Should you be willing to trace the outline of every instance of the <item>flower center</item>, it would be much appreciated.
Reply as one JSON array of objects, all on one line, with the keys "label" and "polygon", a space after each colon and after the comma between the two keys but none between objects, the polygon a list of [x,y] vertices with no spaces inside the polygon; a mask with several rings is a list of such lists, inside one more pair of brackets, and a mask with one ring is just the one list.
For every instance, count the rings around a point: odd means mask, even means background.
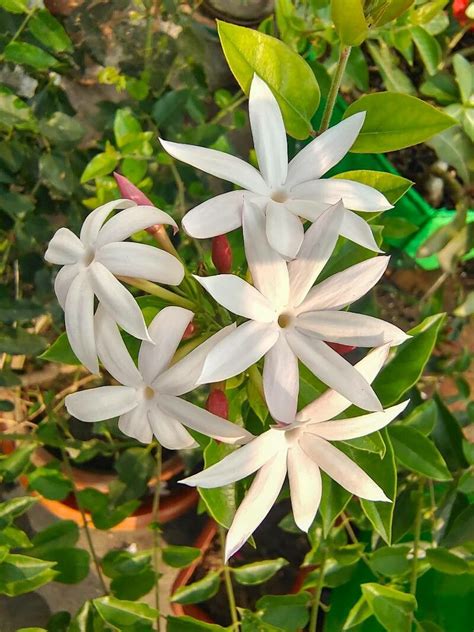
[{"label": "flower center", "polygon": [[278,325],[282,328],[287,328],[292,324],[293,320],[293,316],[291,313],[287,312],[283,312],[279,315],[278,320]]},{"label": "flower center", "polygon": [[146,386],[144,390],[144,395],[145,399],[150,400],[155,396],[155,392],[153,388],[149,386]]},{"label": "flower center", "polygon": [[90,265],[94,260],[95,256],[95,251],[91,249],[86,252],[84,256],[83,262],[86,267]]},{"label": "flower center", "polygon": [[271,197],[272,200],[279,203],[282,203],[288,200],[288,195],[286,190],[282,189],[283,190],[277,190],[272,192]]},{"label": "flower center", "polygon": [[294,428],[294,429],[286,431],[285,436],[286,442],[287,440],[288,445],[293,445],[298,439],[301,432],[300,428]]}]

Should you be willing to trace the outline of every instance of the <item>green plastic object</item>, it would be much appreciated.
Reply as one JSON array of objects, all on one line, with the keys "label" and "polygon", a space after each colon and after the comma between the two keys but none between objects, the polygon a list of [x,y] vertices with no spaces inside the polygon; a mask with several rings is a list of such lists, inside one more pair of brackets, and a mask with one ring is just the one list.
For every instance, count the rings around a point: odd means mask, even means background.
[{"label": "green plastic object", "polygon": [[[415,189],[411,188],[396,204],[394,208],[386,212],[385,216],[402,218],[417,226],[417,230],[406,239],[389,239],[385,240],[391,245],[401,249],[415,261],[421,267],[426,270],[431,270],[439,268],[439,263],[437,255],[421,258],[416,256],[420,246],[439,228],[449,223],[454,217],[456,211],[447,209],[436,209],[429,205]],[[335,175],[346,171],[363,169],[387,172],[398,174],[397,170],[383,154],[369,154],[349,153],[327,175]],[[336,104],[332,119],[332,124],[339,122],[342,118],[347,106],[344,100],[340,96]],[[318,112],[312,120],[313,128],[318,129],[322,112],[324,108],[320,105]],[[294,152],[298,151],[307,141],[301,143],[293,141]],[[469,210],[467,220],[469,222],[474,222],[474,210]],[[474,248],[464,256],[464,260],[474,258]]]}]

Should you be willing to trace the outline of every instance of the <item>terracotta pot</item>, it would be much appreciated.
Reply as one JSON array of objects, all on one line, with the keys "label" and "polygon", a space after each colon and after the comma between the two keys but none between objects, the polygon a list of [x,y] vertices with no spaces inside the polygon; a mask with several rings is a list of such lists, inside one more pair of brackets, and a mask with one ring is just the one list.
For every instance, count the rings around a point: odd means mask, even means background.
[{"label": "terracotta pot", "polygon": [[[177,518],[197,504],[198,500],[198,493],[196,489],[183,487],[183,489],[161,498],[158,519],[162,524]],[[31,492],[50,513],[61,519],[72,520],[81,526],[83,522],[82,515],[77,505],[74,494],[70,494],[67,498],[61,501],[47,499],[35,492]],[[75,489],[80,490],[88,487],[93,488],[101,492],[107,492],[109,484],[117,477],[110,473],[97,473],[72,467]],[[112,531],[130,531],[147,527],[153,521],[152,508],[152,497],[143,501],[139,508],[131,515],[110,529]],[[163,463],[160,480],[164,483],[183,471],[184,465],[179,455],[175,455]],[[31,461],[38,467],[46,466],[54,457],[46,449],[39,447],[34,451]],[[15,448],[15,442],[5,440],[0,443],[1,451],[6,454],[12,453]],[[29,480],[24,475],[19,478],[21,484],[27,489]],[[94,527],[90,514],[85,511],[87,521],[90,526]],[[151,479],[148,485],[152,488],[156,479]]]},{"label": "terracotta pot", "polygon": [[[200,557],[196,559],[193,563],[179,572],[173,584],[171,594],[181,587],[187,585],[196,569],[202,562],[204,555],[211,545],[216,534],[217,530],[217,525],[215,521],[209,518],[200,534],[194,543],[195,547],[200,549],[201,553]],[[207,623],[214,623],[211,617],[203,610],[199,606],[193,605],[184,605],[171,602],[171,607],[174,614],[178,616],[188,615]]]}]

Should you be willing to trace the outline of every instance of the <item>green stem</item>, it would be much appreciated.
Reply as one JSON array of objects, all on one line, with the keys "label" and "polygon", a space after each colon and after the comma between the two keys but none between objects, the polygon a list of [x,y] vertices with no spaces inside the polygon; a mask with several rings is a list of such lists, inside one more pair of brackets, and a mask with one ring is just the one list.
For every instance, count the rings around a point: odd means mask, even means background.
[{"label": "green stem", "polygon": [[324,579],[324,574],[326,559],[326,552],[324,550],[319,569],[319,575],[318,582],[313,595],[312,601],[310,621],[308,630],[311,632],[316,632],[316,628],[322,592]]},{"label": "green stem", "polygon": [[153,28],[155,19],[159,9],[160,1],[156,0],[154,2],[151,0],[147,3],[146,18],[146,28],[144,48],[144,71],[148,73],[153,51]]},{"label": "green stem", "polygon": [[[239,626],[239,622],[236,605],[235,596],[232,583],[231,574],[229,567],[224,560],[223,572],[224,574],[224,579],[231,617],[233,630],[238,630]],[[222,552],[224,557],[225,545],[225,535],[223,527],[219,525],[219,535]]]},{"label": "green stem", "polygon": [[321,123],[319,134],[327,130],[329,126],[339,90],[347,63],[351,50],[351,46],[343,46],[341,45],[339,57],[334,75],[333,76]]},{"label": "green stem", "polygon": [[421,478],[419,482],[417,509],[415,518],[414,533],[413,558],[410,583],[410,593],[414,596],[416,596],[416,591],[418,571],[418,556],[420,539],[422,522],[423,496],[424,481]]},{"label": "green stem", "polygon": [[[160,613],[160,598],[159,585],[160,573],[159,568],[160,564],[159,519],[159,507],[160,499],[162,460],[162,449],[160,444],[158,443],[156,455],[156,468],[155,475],[156,479],[152,510],[153,547],[153,560],[155,575],[155,607],[159,614]],[[160,632],[161,623],[160,622],[160,617],[158,613],[156,624],[158,632]]]},{"label": "green stem", "polygon": [[247,95],[242,95],[237,98],[222,109],[209,121],[209,124],[215,124],[235,109],[240,105],[247,99]]},{"label": "green stem", "polygon": [[109,593],[105,583],[100,564],[93,542],[92,536],[89,528],[87,518],[75,484],[73,471],[65,449],[61,447],[62,460],[68,476],[73,488],[73,492],[77,506],[81,514],[82,521],[89,549],[96,569],[97,575],[103,591],[106,596]]},{"label": "green stem", "polygon": [[189,309],[194,310],[196,305],[190,300],[178,295],[175,293],[147,280],[123,276],[117,277],[122,281],[134,287],[154,296],[161,298],[173,304]]}]

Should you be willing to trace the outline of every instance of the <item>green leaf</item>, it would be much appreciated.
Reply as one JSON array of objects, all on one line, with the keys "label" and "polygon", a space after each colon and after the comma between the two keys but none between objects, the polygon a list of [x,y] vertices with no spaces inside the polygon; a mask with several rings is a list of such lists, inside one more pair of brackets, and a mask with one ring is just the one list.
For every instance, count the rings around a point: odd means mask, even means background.
[{"label": "green leaf", "polygon": [[431,566],[442,573],[451,574],[461,574],[469,572],[470,568],[468,562],[464,559],[446,549],[438,547],[438,548],[427,549],[426,554],[426,560]]},{"label": "green leaf", "polygon": [[344,119],[358,112],[366,112],[365,122],[359,135],[351,149],[353,153],[380,153],[397,150],[423,142],[455,124],[455,120],[420,99],[409,95],[386,92],[381,92],[363,96],[349,106],[344,115]]},{"label": "green leaf", "polygon": [[0,503],[0,521],[11,521],[24,513],[37,503],[37,499],[29,496],[17,497]]},{"label": "green leaf", "polygon": [[75,545],[79,538],[79,528],[75,522],[68,520],[61,520],[35,534],[32,540],[33,548],[29,550],[29,554],[35,557],[41,557],[47,554],[52,550],[59,548],[71,547]]},{"label": "green leaf", "polygon": [[53,114],[50,118],[40,120],[39,124],[39,128],[41,132],[52,144],[56,144],[62,146],[69,146],[80,141],[85,132],[84,128],[76,118],[59,111]]},{"label": "green leaf", "polygon": [[134,576],[146,570],[150,565],[151,561],[151,557],[150,553],[142,552],[134,553],[124,550],[111,550],[102,558],[101,565],[105,574],[110,578],[115,579],[124,576]]},{"label": "green leaf", "polygon": [[297,632],[305,627],[309,620],[308,605],[310,597],[307,592],[302,592],[298,594],[288,595],[266,595],[262,597],[257,601],[256,606],[258,610],[258,614],[262,621],[273,626],[277,629],[287,632]]},{"label": "green leaf", "polygon": [[89,553],[85,550],[77,548],[54,548],[43,554],[43,558],[49,561],[57,563],[53,569],[59,573],[54,580],[66,584],[74,584],[79,582],[86,578],[89,572],[90,558]]},{"label": "green leaf", "polygon": [[42,181],[52,190],[53,194],[58,193],[65,197],[69,197],[72,193],[77,185],[77,181],[68,161],[62,154],[48,153],[43,154],[40,158],[39,165],[40,176]]},{"label": "green leaf", "polygon": [[346,490],[331,479],[324,473],[322,473],[322,492],[321,501],[319,509],[322,519],[323,533],[326,538],[330,530],[336,519],[345,508],[351,498],[351,494]]},{"label": "green leaf", "polygon": [[26,443],[4,458],[0,458],[0,481],[7,482],[12,482],[26,470],[30,463],[30,457],[32,453],[36,448],[35,443]]},{"label": "green leaf", "polygon": [[165,564],[174,568],[180,568],[189,566],[194,561],[200,557],[201,553],[200,549],[194,547],[173,545],[170,545],[162,549],[162,558]]},{"label": "green leaf", "polygon": [[39,357],[39,359],[73,365],[79,365],[81,364],[72,350],[66,334],[64,331]]},{"label": "green leaf", "polygon": [[441,48],[437,40],[421,26],[413,26],[411,29],[411,35],[425,67],[429,75],[433,75],[436,73],[442,58],[442,53]]},{"label": "green leaf", "polygon": [[244,565],[239,567],[235,567],[231,569],[237,582],[244,585],[254,585],[262,583],[269,580],[272,577],[282,568],[289,563],[283,557],[271,560],[264,560]]},{"label": "green leaf", "polygon": [[25,13],[28,9],[28,0],[0,0],[0,7],[5,10],[12,13]]},{"label": "green leaf", "polygon": [[2,352],[14,355],[21,355],[35,356],[43,351],[47,344],[46,338],[28,332],[23,329],[18,328],[10,336],[7,332],[0,334],[0,352]]},{"label": "green leaf", "polygon": [[[11,549],[14,548],[19,549],[28,548],[32,546],[32,544],[25,532],[15,527],[11,526],[2,527],[0,531],[0,545],[5,546]],[[1,518],[0,520],[0,526],[2,523]]]},{"label": "green leaf", "polygon": [[86,166],[79,182],[84,183],[94,178],[96,178],[110,174],[117,166],[120,156],[116,151],[109,151],[108,152],[98,153]]},{"label": "green leaf", "polygon": [[62,500],[66,498],[73,489],[72,483],[60,470],[44,467],[38,467],[28,476],[29,488],[40,493],[43,497],[53,500]]},{"label": "green leaf", "polygon": [[362,592],[377,619],[387,632],[409,632],[411,629],[411,616],[417,606],[416,600],[413,595],[404,593],[388,586],[384,586],[373,583],[366,583],[361,586]]},{"label": "green leaf", "polygon": [[270,36],[251,29],[223,22],[218,20],[218,32],[226,59],[242,90],[248,95],[253,75],[257,74],[268,84],[279,104],[288,134],[298,139],[306,139],[312,130],[311,119],[319,105],[320,93],[316,79],[310,67],[301,57],[282,42]]},{"label": "green leaf", "polygon": [[442,544],[447,547],[450,548],[463,545],[474,540],[474,505],[470,505],[463,510],[455,519],[453,523],[449,527],[447,532],[442,540]]},{"label": "green leaf", "polygon": [[387,429],[389,433],[395,452],[397,460],[404,466],[409,469],[434,480],[444,481],[451,480],[451,475],[441,455],[433,443],[420,432],[414,428],[401,425],[395,425]]},{"label": "green leaf", "polygon": [[118,147],[121,148],[134,141],[138,135],[142,133],[142,128],[139,121],[134,116],[129,108],[125,108],[117,110],[114,121],[114,133],[116,142]]},{"label": "green leaf", "polygon": [[391,49],[382,41],[379,46],[368,40],[366,44],[371,56],[378,67],[385,86],[390,91],[400,93],[415,94],[416,90],[413,84],[409,78],[398,66],[399,60]]},{"label": "green leaf", "polygon": [[445,319],[445,314],[438,314],[427,318],[419,325],[408,332],[413,337],[398,347],[396,354],[392,360],[384,367],[374,381],[373,386],[385,408],[398,402],[409,389],[417,383],[423,372],[424,368],[430,357],[437,339],[438,334]]},{"label": "green leaf", "polygon": [[108,596],[93,599],[94,606],[104,622],[115,627],[119,630],[123,630],[126,627],[145,623],[154,622],[158,616],[157,610],[144,603],[138,603],[126,600],[121,600]]},{"label": "green leaf", "polygon": [[[32,111],[20,98],[12,94],[6,94],[0,93],[0,123],[8,128],[17,127],[21,129],[28,129],[34,127],[34,119]],[[7,147],[2,147],[2,155],[6,154]]]},{"label": "green leaf", "polygon": [[171,91],[162,96],[154,105],[151,112],[152,116],[159,127],[172,122],[175,117],[182,113],[190,94],[189,89],[179,90]]},{"label": "green leaf", "polygon": [[403,425],[407,425],[414,428],[427,437],[432,431],[437,419],[437,407],[436,403],[432,398],[417,407],[401,422]]},{"label": "green leaf", "polygon": [[[218,523],[226,528],[230,528],[236,509],[236,503],[235,484],[231,484],[213,489],[198,488],[199,493],[206,506],[208,512]],[[204,450],[204,464],[206,468],[216,463],[232,452],[235,448],[223,443],[217,443],[212,439]]]},{"label": "green leaf", "polygon": [[140,498],[147,490],[147,484],[154,472],[155,468],[155,460],[147,449],[139,447],[134,448],[130,448],[121,453],[115,464],[115,468],[119,476],[120,481],[126,484],[125,491],[120,494],[119,501],[124,502],[136,498]]},{"label": "green leaf", "polygon": [[368,26],[364,14],[364,9],[362,0],[331,0],[331,17],[334,23],[340,42],[345,46],[358,46],[366,39],[368,32]]},{"label": "green leaf", "polygon": [[139,184],[145,176],[147,172],[148,167],[148,163],[144,160],[129,157],[125,158],[121,164],[121,170],[122,174],[134,184]]},{"label": "green leaf", "polygon": [[171,616],[167,616],[167,632],[221,632],[228,629],[216,624],[208,623],[198,620],[188,616],[177,617]]},{"label": "green leaf", "polygon": [[400,16],[413,4],[415,0],[392,0],[389,2],[383,3],[383,7],[382,11],[378,12],[377,16],[374,16],[374,26],[381,26],[395,19]]},{"label": "green leaf", "polygon": [[474,72],[471,64],[460,54],[458,53],[453,56],[453,66],[454,68],[456,81],[459,87],[462,103],[468,105],[471,101],[474,89]]},{"label": "green leaf", "polygon": [[395,504],[397,485],[397,473],[393,448],[386,429],[382,429],[381,433],[387,448],[385,456],[381,459],[376,455],[366,452],[362,452],[352,453],[352,458],[383,490],[387,496],[393,502],[377,502],[361,499],[361,507],[374,528],[388,544],[390,544],[392,535],[392,523]]},{"label": "green leaf", "polygon": [[390,577],[404,575],[412,568],[412,562],[409,557],[411,546],[403,544],[394,546],[384,547],[376,550],[370,557],[370,567],[376,572]]},{"label": "green leaf", "polygon": [[470,139],[460,126],[456,126],[446,130],[432,138],[427,144],[434,149],[440,159],[445,161],[451,166],[455,168],[458,175],[465,184],[469,184],[473,180],[474,166],[474,146]]},{"label": "green leaf", "polygon": [[383,172],[367,170],[354,170],[336,174],[335,178],[352,180],[372,187],[383,193],[390,203],[394,204],[413,186],[413,182],[400,176],[394,174]]},{"label": "green leaf", "polygon": [[30,592],[51,581],[55,578],[56,573],[53,569],[54,563],[37,559],[32,557],[16,554],[9,554],[0,565],[0,594],[4,594],[8,596],[15,596]]},{"label": "green leaf", "polygon": [[3,55],[6,60],[18,64],[24,64],[32,67],[38,70],[46,70],[57,65],[58,61],[50,54],[38,47],[24,42],[19,42],[15,41],[8,44],[4,50]]},{"label": "green leaf", "polygon": [[367,619],[372,616],[372,611],[364,596],[361,596],[359,600],[354,605],[351,609],[344,623],[343,630],[347,630],[357,626]]},{"label": "green leaf", "polygon": [[216,594],[220,585],[220,573],[216,571],[211,571],[203,578],[195,582],[179,588],[171,597],[171,601],[182,604],[192,604],[208,600]]},{"label": "green leaf", "polygon": [[463,435],[459,423],[442,401],[439,396],[435,396],[438,413],[436,423],[432,433],[433,439],[438,449],[442,455],[450,471],[455,472],[463,468],[467,467],[468,464],[465,458],[463,450]]},{"label": "green leaf", "polygon": [[156,575],[151,566],[134,575],[121,576],[112,580],[110,587],[114,596],[120,599],[136,600],[145,595],[154,587],[156,580]]},{"label": "green leaf", "polygon": [[28,28],[35,38],[42,44],[56,52],[72,51],[73,47],[72,43],[68,35],[58,20],[47,10],[40,10],[35,13],[28,23]]}]

